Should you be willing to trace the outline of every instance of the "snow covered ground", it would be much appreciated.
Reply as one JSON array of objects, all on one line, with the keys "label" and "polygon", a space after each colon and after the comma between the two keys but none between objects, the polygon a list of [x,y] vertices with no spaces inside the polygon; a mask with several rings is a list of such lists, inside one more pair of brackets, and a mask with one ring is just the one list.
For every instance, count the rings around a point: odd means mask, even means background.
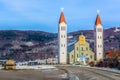
[{"label": "snow covered ground", "polygon": [[0,66],[0,70],[3,69],[5,68]]},{"label": "snow covered ground", "polygon": [[16,66],[16,69],[54,69],[57,68],[51,65],[36,65],[34,66]]},{"label": "snow covered ground", "polygon": [[[55,69],[57,68],[51,65],[37,65],[35,66],[16,66],[16,69]],[[0,69],[4,69],[4,67],[0,67]]]},{"label": "snow covered ground", "polygon": [[100,67],[96,67],[84,66],[79,66],[82,67],[86,67],[94,69],[104,70],[113,72],[120,73],[120,70],[114,68],[110,68]]},{"label": "snow covered ground", "polygon": [[102,68],[96,67],[92,67],[94,68],[102,70],[110,71],[120,73],[120,70],[111,68],[107,68],[101,67]]}]

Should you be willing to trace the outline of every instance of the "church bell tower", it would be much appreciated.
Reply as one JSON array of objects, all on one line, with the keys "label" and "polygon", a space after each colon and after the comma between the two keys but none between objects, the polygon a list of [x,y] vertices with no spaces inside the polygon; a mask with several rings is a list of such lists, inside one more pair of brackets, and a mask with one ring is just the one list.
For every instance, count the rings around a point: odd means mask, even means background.
[{"label": "church bell tower", "polygon": [[59,58],[58,56],[59,59],[58,60],[59,64],[67,64],[67,25],[64,15],[63,8],[62,10],[59,21],[58,28],[58,42],[59,46],[58,44],[59,48],[58,46],[59,50]]},{"label": "church bell tower", "polygon": [[102,60],[103,60],[103,56],[105,56],[103,54],[104,50],[103,52],[104,47],[103,42],[103,28],[102,23],[100,18],[99,11],[98,11],[95,23],[94,30],[94,36],[95,40],[94,47],[96,58],[97,61]]}]

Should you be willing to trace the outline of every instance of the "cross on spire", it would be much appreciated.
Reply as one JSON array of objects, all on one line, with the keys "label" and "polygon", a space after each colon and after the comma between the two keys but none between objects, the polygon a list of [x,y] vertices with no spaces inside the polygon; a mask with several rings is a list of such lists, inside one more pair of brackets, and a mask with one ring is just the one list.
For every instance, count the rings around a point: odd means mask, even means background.
[{"label": "cross on spire", "polygon": [[61,8],[61,12],[62,10],[61,15],[59,20],[59,24],[60,23],[64,22],[66,25],[66,21],[64,15],[64,11],[63,13],[64,8]]},{"label": "cross on spire", "polygon": [[62,13],[64,10],[63,6],[61,9]]},{"label": "cross on spire", "polygon": [[100,12],[99,8],[97,11],[97,14],[101,13]]},{"label": "cross on spire", "polygon": [[100,17],[100,13],[99,15],[100,11],[98,9],[97,11],[97,15],[95,23],[95,25],[99,25],[98,24],[102,25],[102,23]]}]

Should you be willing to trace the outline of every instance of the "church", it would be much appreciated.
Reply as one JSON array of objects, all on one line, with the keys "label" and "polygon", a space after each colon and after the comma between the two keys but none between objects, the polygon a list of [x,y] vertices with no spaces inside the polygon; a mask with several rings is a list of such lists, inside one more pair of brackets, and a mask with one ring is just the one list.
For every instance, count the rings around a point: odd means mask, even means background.
[{"label": "church", "polygon": [[79,39],[74,45],[74,47],[72,51],[68,53],[68,60],[70,64],[73,63],[77,63],[85,65],[86,64],[92,61],[94,61],[94,55],[95,55],[93,51],[91,50],[90,45],[86,40],[86,37],[84,35],[80,35],[79,38]]},{"label": "church", "polygon": [[103,48],[104,50],[103,41],[103,30],[104,32],[103,28],[99,13],[98,11],[94,27],[94,51],[91,50],[90,45],[86,40],[86,37],[84,35],[80,35],[78,40],[74,45],[73,51],[72,49],[69,53],[68,51],[69,51],[67,48],[67,44],[68,46],[67,41],[67,22],[66,22],[63,10],[62,10],[59,21],[58,28],[58,53],[59,51],[58,56],[58,63],[61,64],[76,63],[84,64],[85,66],[85,64],[90,62],[91,61],[96,61],[94,60],[98,61],[103,60],[104,57],[102,56],[104,56],[103,51],[104,53]]}]

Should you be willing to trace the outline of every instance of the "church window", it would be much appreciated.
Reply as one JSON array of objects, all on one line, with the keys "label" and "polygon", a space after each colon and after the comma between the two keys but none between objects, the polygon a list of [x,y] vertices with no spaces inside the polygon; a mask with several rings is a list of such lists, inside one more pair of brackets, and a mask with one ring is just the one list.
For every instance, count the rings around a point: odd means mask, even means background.
[{"label": "church window", "polygon": [[64,31],[65,29],[65,27],[63,26],[61,26],[61,30]]},{"label": "church window", "polygon": [[61,47],[63,47],[63,44],[61,44]]},{"label": "church window", "polygon": [[97,32],[102,32],[102,30],[103,29],[99,28],[98,27]]},{"label": "church window", "polygon": [[77,46],[77,50],[78,52],[78,48]]},{"label": "church window", "polygon": [[73,54],[72,57],[73,59]]},{"label": "church window", "polygon": [[62,26],[61,29],[62,30],[63,30]]},{"label": "church window", "polygon": [[63,36],[64,35],[61,35],[61,39]]},{"label": "church window", "polygon": [[65,27],[63,27],[63,30],[65,30]]},{"label": "church window", "polygon": [[80,54],[83,56],[83,53]]},{"label": "church window", "polygon": [[83,51],[83,47],[81,47],[82,52]]},{"label": "church window", "polygon": [[92,60],[92,55],[90,57]]},{"label": "church window", "polygon": [[86,50],[88,50],[88,47],[86,47]]},{"label": "church window", "polygon": [[78,57],[79,57],[78,53],[77,56]]}]

